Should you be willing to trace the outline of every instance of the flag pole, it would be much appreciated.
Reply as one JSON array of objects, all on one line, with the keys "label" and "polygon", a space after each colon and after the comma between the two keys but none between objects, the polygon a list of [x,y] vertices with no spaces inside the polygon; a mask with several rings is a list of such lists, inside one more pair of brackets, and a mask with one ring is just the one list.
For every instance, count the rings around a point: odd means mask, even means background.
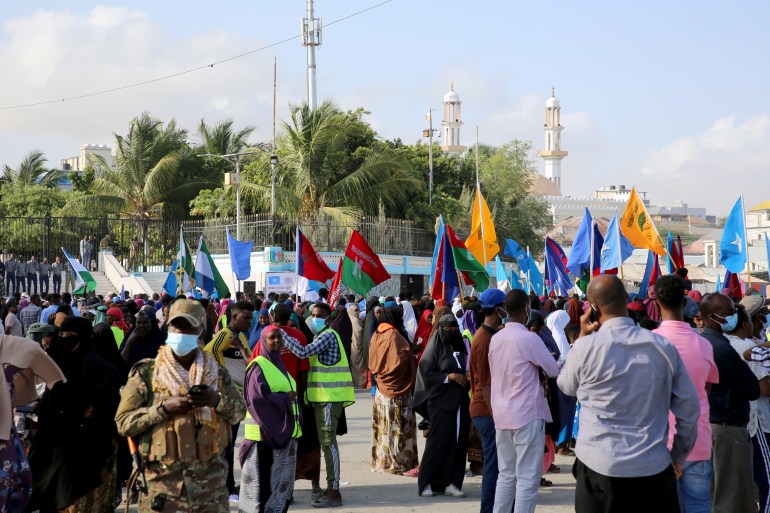
[{"label": "flag pole", "polygon": [[623,266],[622,252],[621,237],[620,226],[620,222],[617,218],[617,213],[616,216],[616,230],[618,251],[619,265],[619,269],[620,273],[621,281],[624,281]]},{"label": "flag pole", "polygon": [[476,129],[476,142],[475,161],[476,183],[476,193],[478,200],[478,212],[482,243],[482,252],[484,260],[483,264],[485,267],[487,262],[486,247],[486,242],[484,230],[484,222],[482,210],[482,201],[479,178],[479,128],[477,124]]},{"label": "flag pole", "polygon": [[462,301],[464,293],[462,276],[460,270],[456,269],[457,277],[458,277],[459,289],[459,297],[461,301]]},{"label": "flag pole", "polygon": [[299,273],[298,275],[300,258],[299,243],[299,225],[297,224],[295,231],[295,286],[295,294],[296,302],[299,303]]},{"label": "flag pole", "polygon": [[528,287],[527,293],[532,292],[533,288],[531,284],[531,272],[530,267],[532,264],[531,260],[530,249],[528,245],[527,248],[528,261],[527,280],[527,289]]},{"label": "flag pole", "polygon": [[751,264],[748,246],[749,246],[748,242],[746,226],[745,203],[744,198],[742,193],[741,195],[741,201],[743,221],[744,233],[744,241],[746,249],[747,271],[747,280],[748,288],[751,289]]},{"label": "flag pole", "polygon": [[594,249],[595,241],[595,222],[592,217],[591,227],[590,240],[591,247],[590,252],[590,266],[589,273],[588,282],[590,282],[593,276],[594,263],[595,259],[595,253]]}]

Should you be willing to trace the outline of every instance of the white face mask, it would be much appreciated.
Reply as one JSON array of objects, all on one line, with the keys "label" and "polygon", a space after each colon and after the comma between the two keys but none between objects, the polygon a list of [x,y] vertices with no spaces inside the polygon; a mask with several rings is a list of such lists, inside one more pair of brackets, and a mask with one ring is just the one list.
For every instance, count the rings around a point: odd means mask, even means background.
[{"label": "white face mask", "polygon": [[166,343],[177,356],[185,356],[189,354],[193,351],[198,348],[198,344],[199,334],[187,334],[169,331]]}]

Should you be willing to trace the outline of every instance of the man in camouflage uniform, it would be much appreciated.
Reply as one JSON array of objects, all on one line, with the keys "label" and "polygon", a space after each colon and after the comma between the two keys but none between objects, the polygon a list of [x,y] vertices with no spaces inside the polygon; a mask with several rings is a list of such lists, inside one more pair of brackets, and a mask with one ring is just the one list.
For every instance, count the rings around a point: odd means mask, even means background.
[{"label": "man in camouflage uniform", "polygon": [[169,315],[169,334],[166,346],[161,347],[157,359],[144,359],[135,365],[123,390],[116,418],[119,434],[133,437],[143,458],[149,493],[140,495],[139,513],[150,513],[154,501],[155,506],[164,505],[162,512],[226,513],[230,510],[225,482],[228,467],[223,455],[230,436],[230,426],[243,421],[246,410],[245,402],[225,369],[217,365],[215,360],[203,350],[200,344],[206,332],[205,312],[198,301],[178,300],[172,305]]}]

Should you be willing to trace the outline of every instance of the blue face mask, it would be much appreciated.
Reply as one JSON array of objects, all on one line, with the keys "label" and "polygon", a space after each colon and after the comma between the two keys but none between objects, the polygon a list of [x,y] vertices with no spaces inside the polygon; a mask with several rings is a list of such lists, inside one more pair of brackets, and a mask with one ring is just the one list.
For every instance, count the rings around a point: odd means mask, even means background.
[{"label": "blue face mask", "polygon": [[169,331],[167,338],[166,343],[177,356],[184,356],[190,353],[194,350],[198,348],[198,341],[199,335],[195,334],[186,334]]},{"label": "blue face mask", "polygon": [[509,317],[507,313],[508,312],[503,310],[503,311],[505,314],[504,316],[500,314],[501,309],[498,309],[497,314],[498,312],[498,315],[501,319],[502,325],[504,325],[509,321]]},{"label": "blue face mask", "polygon": [[738,315],[739,314],[735,313],[731,315],[726,317],[724,317],[714,314],[718,317],[724,318],[726,323],[720,324],[721,330],[725,333],[729,333],[735,330],[738,324]]},{"label": "blue face mask", "polygon": [[312,318],[311,321],[310,326],[313,332],[316,333],[320,332],[324,327],[326,322],[326,320],[321,318]]}]

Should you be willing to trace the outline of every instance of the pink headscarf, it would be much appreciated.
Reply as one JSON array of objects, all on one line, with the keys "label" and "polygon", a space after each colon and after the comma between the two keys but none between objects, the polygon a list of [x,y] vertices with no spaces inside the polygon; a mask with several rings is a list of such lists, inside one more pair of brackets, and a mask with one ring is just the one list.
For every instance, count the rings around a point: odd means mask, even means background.
[{"label": "pink headscarf", "polygon": [[696,290],[693,290],[688,293],[689,297],[699,304],[702,300],[702,295],[700,291]]}]

